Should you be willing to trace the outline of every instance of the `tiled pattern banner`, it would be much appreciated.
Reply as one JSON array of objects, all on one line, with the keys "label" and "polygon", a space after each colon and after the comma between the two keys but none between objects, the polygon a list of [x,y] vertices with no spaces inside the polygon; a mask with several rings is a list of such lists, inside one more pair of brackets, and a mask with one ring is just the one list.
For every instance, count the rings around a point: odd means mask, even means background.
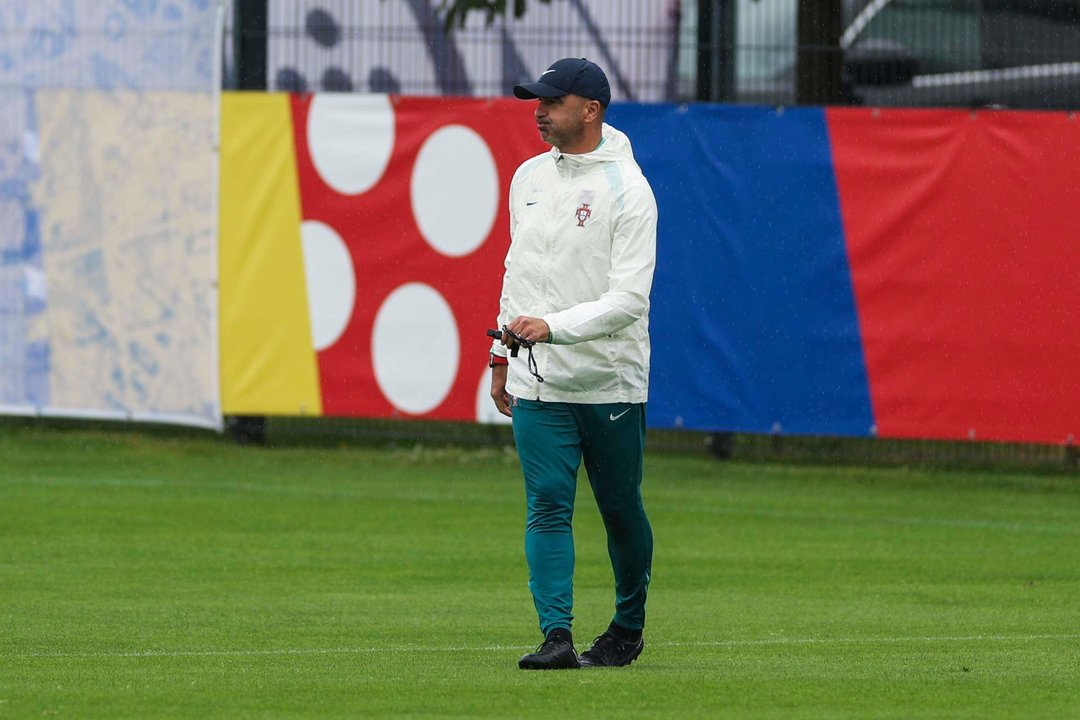
[{"label": "tiled pattern banner", "polygon": [[219,427],[221,422],[217,352],[216,245],[218,156],[215,148],[221,9],[215,0],[160,1],[156,0],[39,0],[0,4],[0,266],[0,413],[132,419]]}]

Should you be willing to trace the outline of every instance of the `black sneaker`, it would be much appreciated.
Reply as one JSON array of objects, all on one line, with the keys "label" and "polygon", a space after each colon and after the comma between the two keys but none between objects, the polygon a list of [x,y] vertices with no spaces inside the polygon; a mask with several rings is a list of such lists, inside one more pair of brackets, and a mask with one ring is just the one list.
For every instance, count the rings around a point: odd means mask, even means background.
[{"label": "black sneaker", "polygon": [[576,669],[580,667],[578,657],[572,641],[572,635],[568,630],[558,629],[551,631],[535,653],[525,655],[519,661],[519,668],[533,670]]},{"label": "black sneaker", "polygon": [[635,640],[630,640],[619,637],[610,629],[595,639],[592,647],[580,656],[579,660],[581,667],[618,667],[630,665],[642,652],[644,645],[643,638],[639,637]]}]

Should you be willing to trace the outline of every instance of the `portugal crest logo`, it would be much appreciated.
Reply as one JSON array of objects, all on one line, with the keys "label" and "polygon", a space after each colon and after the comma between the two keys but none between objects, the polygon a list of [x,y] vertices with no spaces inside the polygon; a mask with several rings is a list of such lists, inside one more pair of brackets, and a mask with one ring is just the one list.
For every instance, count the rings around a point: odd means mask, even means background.
[{"label": "portugal crest logo", "polygon": [[588,203],[583,203],[576,209],[576,217],[578,221],[578,227],[584,227],[585,223],[591,215],[591,210]]}]

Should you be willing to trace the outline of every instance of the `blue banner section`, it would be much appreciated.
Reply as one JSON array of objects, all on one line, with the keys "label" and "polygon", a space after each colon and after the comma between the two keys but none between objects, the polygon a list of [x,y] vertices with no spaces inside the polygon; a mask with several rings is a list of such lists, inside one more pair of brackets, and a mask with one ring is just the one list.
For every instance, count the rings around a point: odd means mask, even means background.
[{"label": "blue banner section", "polygon": [[630,136],[637,159],[654,190],[659,208],[658,261],[651,302],[652,365],[649,426],[791,434],[870,435],[873,419],[824,113],[814,108],[780,110],[709,105],[687,107],[619,104],[611,106],[607,120]]}]

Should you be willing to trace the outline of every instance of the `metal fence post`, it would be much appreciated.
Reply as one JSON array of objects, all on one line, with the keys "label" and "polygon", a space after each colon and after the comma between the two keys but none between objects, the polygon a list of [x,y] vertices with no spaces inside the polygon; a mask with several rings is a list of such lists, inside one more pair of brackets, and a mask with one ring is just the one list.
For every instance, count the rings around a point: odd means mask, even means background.
[{"label": "metal fence post", "polygon": [[798,0],[797,37],[798,42],[796,95],[798,104],[837,104],[843,102],[843,55],[840,48],[840,39],[842,31],[842,0]]},{"label": "metal fence post", "polygon": [[[237,87],[243,90],[267,90],[268,0],[235,0],[234,13],[234,51]],[[241,445],[255,444],[263,445],[266,441],[267,418],[263,416],[235,416],[226,418],[226,427],[231,430],[234,440]]]},{"label": "metal fence post", "polygon": [[697,78],[696,99],[700,101],[717,102],[732,102],[736,101],[735,84],[735,12],[736,0],[699,0],[698,7],[697,50]]},{"label": "metal fence post", "polygon": [[234,54],[236,65],[237,87],[246,90],[267,90],[268,0],[235,0],[234,13]]}]

